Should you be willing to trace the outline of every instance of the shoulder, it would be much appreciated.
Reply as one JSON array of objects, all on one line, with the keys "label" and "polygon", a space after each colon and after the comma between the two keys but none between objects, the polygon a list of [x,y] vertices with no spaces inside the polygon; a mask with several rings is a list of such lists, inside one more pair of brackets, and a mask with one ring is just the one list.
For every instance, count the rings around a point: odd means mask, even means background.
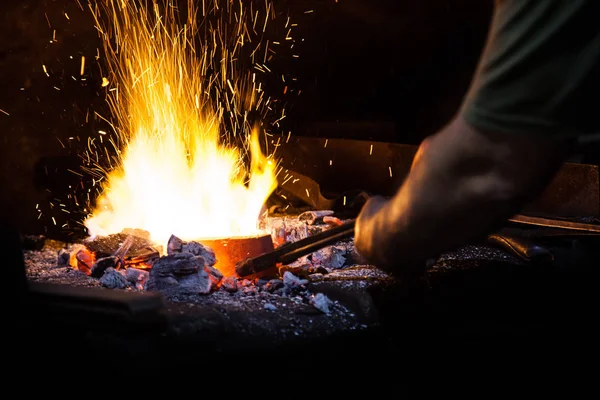
[{"label": "shoulder", "polygon": [[600,90],[600,25],[600,1],[592,0],[496,0],[496,7],[487,43],[477,72],[463,108],[466,119],[480,128],[523,133],[538,132],[545,134],[570,133],[575,134],[589,130],[600,130],[600,126],[593,114],[591,98]]}]

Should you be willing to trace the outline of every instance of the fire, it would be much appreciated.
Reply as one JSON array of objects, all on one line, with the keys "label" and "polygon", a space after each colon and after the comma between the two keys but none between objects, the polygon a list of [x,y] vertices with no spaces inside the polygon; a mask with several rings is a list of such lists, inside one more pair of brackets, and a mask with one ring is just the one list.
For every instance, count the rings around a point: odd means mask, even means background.
[{"label": "fire", "polygon": [[[250,122],[253,113],[260,113],[266,100],[254,73],[248,72],[239,61],[240,54],[250,40],[252,28],[257,28],[258,13],[242,3],[228,1],[220,7],[217,0],[211,2],[212,8],[208,11],[203,0],[201,10],[196,10],[192,1],[188,1],[185,23],[178,22],[180,11],[170,3],[159,3],[155,0],[142,2],[105,0],[101,10],[93,9],[109,62],[108,78],[103,79],[103,86],[110,90],[109,103],[118,139],[116,164],[106,174],[96,207],[84,222],[91,236],[117,233],[126,228],[139,228],[149,231],[154,242],[164,245],[172,233],[185,240],[229,237],[252,236],[259,234],[258,223],[263,205],[276,186],[275,162],[262,154],[259,142],[260,127]],[[250,167],[246,167],[246,155],[250,155]],[[108,16],[105,27],[101,15]],[[205,37],[196,45],[201,32]]]}]

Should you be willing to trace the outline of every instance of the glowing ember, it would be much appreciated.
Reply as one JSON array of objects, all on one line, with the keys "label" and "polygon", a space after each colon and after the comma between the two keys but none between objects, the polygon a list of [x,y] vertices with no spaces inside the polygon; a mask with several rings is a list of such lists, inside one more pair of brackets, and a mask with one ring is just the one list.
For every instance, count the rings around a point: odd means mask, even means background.
[{"label": "glowing ember", "polygon": [[[252,31],[264,29],[268,18],[258,22],[258,11],[240,2],[210,2],[212,9],[202,2],[202,10],[196,10],[190,0],[185,24],[178,23],[179,11],[172,5],[149,1],[140,6],[129,0],[114,1],[106,0],[102,12],[93,9],[104,42],[110,69],[103,84],[110,91],[109,102],[114,117],[120,149],[116,165],[107,173],[96,208],[84,223],[91,235],[104,235],[121,232],[125,228],[139,228],[149,231],[154,242],[165,244],[172,233],[185,240],[259,235],[258,222],[262,206],[276,186],[275,163],[261,153],[259,143],[259,128],[251,123],[251,115],[268,106],[254,75],[243,68],[238,59],[250,41]],[[249,152],[251,156],[250,169],[245,167],[244,157]],[[107,16],[108,26],[103,26],[101,14]],[[252,48],[258,49],[261,43],[252,43]],[[199,44],[194,44],[199,37],[204,37]]]}]

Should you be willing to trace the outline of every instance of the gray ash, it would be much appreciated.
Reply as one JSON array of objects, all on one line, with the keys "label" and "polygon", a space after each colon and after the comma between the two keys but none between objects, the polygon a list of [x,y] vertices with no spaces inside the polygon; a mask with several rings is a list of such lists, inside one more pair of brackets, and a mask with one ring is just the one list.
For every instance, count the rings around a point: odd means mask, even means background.
[{"label": "gray ash", "polygon": [[524,261],[500,249],[489,246],[481,246],[467,245],[454,251],[448,252],[440,256],[432,267],[433,270],[446,270],[469,269],[483,261],[498,262],[517,265],[523,265]]}]

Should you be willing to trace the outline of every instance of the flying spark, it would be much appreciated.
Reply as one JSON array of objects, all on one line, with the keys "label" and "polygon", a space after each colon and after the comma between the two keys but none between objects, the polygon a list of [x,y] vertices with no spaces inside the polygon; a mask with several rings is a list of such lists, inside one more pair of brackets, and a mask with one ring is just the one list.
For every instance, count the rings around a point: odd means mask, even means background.
[{"label": "flying spark", "polygon": [[[266,199],[277,185],[275,174],[277,162],[263,155],[258,134],[266,135],[285,118],[285,108],[264,92],[263,75],[271,73],[270,62],[276,53],[269,46],[268,26],[278,18],[271,1],[204,0],[199,9],[189,0],[185,9],[174,7],[165,0],[149,0],[145,2],[103,0],[91,7],[104,48],[103,60],[109,65],[101,86],[114,85],[106,92],[112,118],[99,117],[111,125],[110,146],[102,146],[103,130],[95,143],[90,140],[85,158],[91,161],[85,170],[98,179],[106,177],[100,184],[97,202],[85,224],[91,234],[116,233],[127,227],[146,229],[157,242],[165,242],[172,233],[184,239],[255,234],[260,211]],[[288,28],[278,40],[291,38],[292,31]],[[99,153],[108,166],[97,163]],[[85,61],[82,57],[82,76]]]}]

